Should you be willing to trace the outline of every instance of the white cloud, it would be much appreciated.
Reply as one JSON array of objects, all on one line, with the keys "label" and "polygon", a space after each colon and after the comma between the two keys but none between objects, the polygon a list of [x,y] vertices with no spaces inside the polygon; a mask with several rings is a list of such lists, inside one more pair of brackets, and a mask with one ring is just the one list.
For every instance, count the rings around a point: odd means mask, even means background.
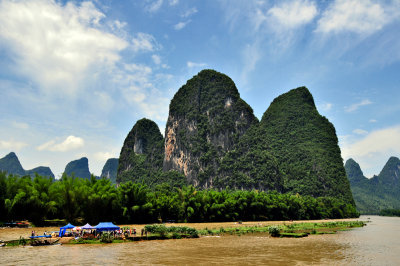
[{"label": "white cloud", "polygon": [[120,59],[119,52],[127,47],[128,43],[119,37],[108,32],[106,27],[100,23],[105,16],[90,2],[84,2],[79,5],[70,2],[64,5],[54,1],[11,1],[5,0],[0,3],[0,35],[1,45],[7,47],[14,64],[13,69],[37,84],[42,92],[65,95],[74,95],[82,85],[83,80],[87,77],[87,71],[93,70],[98,71],[105,68],[109,69]]},{"label": "white cloud", "polygon": [[7,141],[3,140],[0,140],[0,149],[4,149],[10,151],[18,151],[27,146],[29,145],[23,142],[11,140]]},{"label": "white cloud", "polygon": [[368,134],[368,131],[361,129],[354,129],[352,132],[358,135],[364,135]]},{"label": "white cloud", "polygon": [[328,33],[353,32],[361,34],[371,34],[381,29],[382,28],[393,19],[393,15],[391,11],[385,10],[384,6],[374,1],[366,0],[336,0],[327,8],[318,22],[317,32]]},{"label": "white cloud", "polygon": [[29,128],[29,125],[26,123],[13,121],[12,124],[15,128],[23,130],[25,130]]},{"label": "white cloud", "polygon": [[163,0],[154,0],[156,1],[151,1],[151,3],[150,4],[146,6],[146,10],[151,13],[154,13],[158,11],[161,7],[163,3]]},{"label": "white cloud", "polygon": [[196,7],[192,7],[194,8],[191,8],[187,10],[183,13],[182,13],[181,17],[184,18],[185,18],[189,17],[198,12],[197,8]]},{"label": "white cloud", "polygon": [[376,123],[378,121],[375,119],[370,119],[369,122],[372,123]]},{"label": "white cloud", "polygon": [[187,24],[188,24],[192,21],[190,20],[184,22],[180,22],[174,25],[174,29],[176,30],[180,30],[187,26]]},{"label": "white cloud", "polygon": [[84,141],[82,138],[71,135],[67,137],[64,141],[60,143],[56,143],[56,141],[52,140],[41,145],[37,147],[37,150],[40,151],[46,150],[49,151],[64,152],[77,149],[83,147],[84,145]]},{"label": "white cloud", "polygon": [[170,6],[174,6],[178,4],[179,2],[179,0],[169,0],[169,4]]},{"label": "white cloud", "polygon": [[249,45],[248,43],[242,51],[243,65],[241,76],[244,82],[247,82],[249,73],[251,73],[255,68],[258,61],[262,58],[263,54],[262,55],[262,50],[260,47],[260,41],[257,41]]},{"label": "white cloud", "polygon": [[345,159],[352,158],[356,160],[362,167],[362,169],[367,171],[367,176],[370,176],[374,174],[379,174],[378,169],[382,169],[384,162],[391,156],[395,156],[400,153],[400,124],[395,126],[373,131],[366,135],[361,139],[351,143],[347,141],[341,144],[342,157]]},{"label": "white cloud", "polygon": [[158,50],[159,48],[159,44],[158,44],[153,36],[149,34],[140,32],[136,34],[136,35],[132,40],[132,48],[134,52],[145,51],[151,51]]},{"label": "white cloud", "polygon": [[324,103],[320,106],[322,110],[327,111],[331,110],[333,106],[333,104],[331,103]]},{"label": "white cloud", "polygon": [[97,152],[95,153],[94,154],[94,159],[100,162],[106,161],[107,160],[111,158],[117,158],[119,157],[115,154],[110,152]]},{"label": "white cloud", "polygon": [[358,103],[353,104],[349,106],[345,107],[345,111],[347,112],[351,112],[355,111],[359,108],[363,106],[369,105],[373,103],[370,100],[366,99]]},{"label": "white cloud", "polygon": [[[268,10],[267,14],[269,17],[270,23],[272,27],[276,27],[278,25],[286,29],[294,29],[309,23],[314,19],[318,12],[315,3],[307,0],[295,0],[290,2],[281,2],[277,5]],[[259,19],[259,24],[263,19],[267,19],[267,17],[263,17],[262,14],[258,13]]]},{"label": "white cloud", "polygon": [[160,65],[161,64],[161,60],[160,56],[154,54],[153,56],[152,54],[152,58],[153,62],[157,65]]},{"label": "white cloud", "polygon": [[202,63],[197,63],[189,61],[187,63],[187,67],[190,68],[200,67],[204,67],[208,64]]}]

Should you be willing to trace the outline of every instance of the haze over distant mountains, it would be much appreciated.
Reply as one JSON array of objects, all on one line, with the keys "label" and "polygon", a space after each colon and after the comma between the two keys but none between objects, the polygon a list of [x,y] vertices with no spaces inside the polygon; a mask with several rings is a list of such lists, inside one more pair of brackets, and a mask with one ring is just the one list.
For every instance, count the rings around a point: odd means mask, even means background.
[{"label": "haze over distant mountains", "polygon": [[[54,175],[49,167],[40,166],[30,170],[24,170],[17,156],[14,152],[10,152],[9,154],[4,157],[0,159],[0,171],[4,171],[10,174],[22,176],[28,175],[34,177],[36,173],[41,176],[46,176],[54,178]],[[64,173],[70,176],[73,175],[80,178],[90,178],[91,174],[89,170],[89,163],[87,158],[83,156],[83,158],[76,160],[70,162],[66,165]],[[118,165],[118,159],[114,158],[110,158],[106,163],[103,168],[102,172],[101,177],[105,177],[110,179],[115,184],[116,176]]]},{"label": "haze over distant mountains", "polygon": [[390,157],[380,173],[376,177],[376,175],[369,179],[365,177],[358,163],[352,159],[347,159],[345,166],[347,176],[350,182],[353,195],[358,210],[363,214],[377,214],[384,209],[400,209],[400,160],[396,157]]},{"label": "haze over distant mountains", "polygon": [[14,152],[10,152],[9,154],[4,157],[0,159],[0,171],[4,171],[10,174],[13,174],[22,176],[29,175],[33,177],[36,173],[37,174],[41,176],[46,176],[54,178],[54,175],[49,167],[40,166],[32,169],[30,170],[24,170],[18,158]]}]

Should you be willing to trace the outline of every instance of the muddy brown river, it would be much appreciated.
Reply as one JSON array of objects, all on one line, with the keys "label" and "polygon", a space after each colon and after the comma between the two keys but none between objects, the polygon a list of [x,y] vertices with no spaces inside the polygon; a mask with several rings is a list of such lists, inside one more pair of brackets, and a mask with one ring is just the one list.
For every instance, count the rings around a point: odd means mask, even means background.
[{"label": "muddy brown river", "polygon": [[[91,245],[64,245],[37,247],[0,247],[0,265],[7,265],[112,265],[147,265],[152,264],[175,265],[191,265],[195,264],[210,265],[330,265],[400,265],[400,218],[372,216],[362,216],[359,220],[370,221],[367,226],[338,233],[334,235],[312,235],[308,237],[299,239],[279,238],[272,238],[265,234],[249,234],[240,236],[202,237],[197,239],[166,240],[133,242],[117,244]],[[28,233],[33,229],[0,229],[0,239],[4,240],[22,233]],[[195,224],[196,228],[213,227],[219,228],[221,224]],[[49,228],[36,228],[37,233],[43,229],[50,232]]]}]

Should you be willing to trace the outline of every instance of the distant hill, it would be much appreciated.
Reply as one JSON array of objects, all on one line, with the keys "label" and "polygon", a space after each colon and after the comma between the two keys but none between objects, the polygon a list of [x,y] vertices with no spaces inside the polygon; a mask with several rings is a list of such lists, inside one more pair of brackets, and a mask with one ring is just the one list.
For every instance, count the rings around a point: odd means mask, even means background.
[{"label": "distant hill", "polygon": [[104,177],[110,179],[114,184],[116,183],[116,179],[118,167],[118,162],[120,161],[116,158],[111,158],[107,160],[102,170],[101,177]]},{"label": "distant hill", "polygon": [[54,175],[49,167],[40,166],[30,170],[24,170],[17,156],[14,152],[10,152],[9,154],[4,157],[0,159],[0,171],[4,171],[10,174],[22,176],[29,175],[33,177],[37,174],[42,176],[46,176],[54,178]]},{"label": "distant hill", "polygon": [[91,179],[91,175],[89,170],[88,159],[85,157],[83,157],[83,158],[76,160],[70,162],[66,165],[64,173],[65,174],[69,176],[73,175],[76,177]]},{"label": "distant hill", "polygon": [[39,175],[40,176],[48,176],[54,178],[54,175],[49,167],[40,166],[33,169],[29,170],[26,171],[26,174],[31,176],[35,176],[35,174]]},{"label": "distant hill", "polygon": [[385,165],[379,175],[369,179],[365,177],[358,163],[352,159],[347,159],[345,166],[347,176],[350,182],[352,192],[358,211],[363,214],[379,214],[380,211],[384,209],[400,209],[400,184],[399,180],[400,174],[400,160],[395,157],[391,157]]}]

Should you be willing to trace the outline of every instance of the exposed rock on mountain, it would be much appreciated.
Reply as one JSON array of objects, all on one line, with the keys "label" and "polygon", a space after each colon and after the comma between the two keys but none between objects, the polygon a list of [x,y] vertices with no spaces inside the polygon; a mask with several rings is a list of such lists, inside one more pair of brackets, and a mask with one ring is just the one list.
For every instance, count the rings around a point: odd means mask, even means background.
[{"label": "exposed rock on mountain", "polygon": [[101,177],[104,177],[109,179],[113,182],[111,183],[116,183],[116,179],[118,167],[118,159],[116,158],[111,158],[107,160],[102,170]]},{"label": "exposed rock on mountain", "polygon": [[241,99],[238,91],[232,80],[227,76],[212,70],[203,70],[180,88],[171,101],[168,119],[165,134],[165,156],[163,166],[164,171],[177,170],[184,173],[190,183],[202,187],[211,187],[221,160],[228,151],[232,150],[234,145],[252,124],[257,123],[257,119],[253,114],[251,107]]},{"label": "exposed rock on mountain", "polygon": [[156,123],[148,119],[143,118],[136,123],[126,138],[120,154],[117,178],[117,183],[124,182],[129,180],[138,182],[151,177],[161,171],[164,155],[163,145],[164,141],[163,137]]},{"label": "exposed rock on mountain", "polygon": [[91,179],[91,175],[89,170],[88,159],[85,157],[83,157],[83,158],[69,162],[66,167],[64,173],[65,174],[69,176],[74,175],[75,177]]},{"label": "exposed rock on mountain", "polygon": [[339,198],[350,204],[354,203],[343,164],[334,127],[327,119],[318,113],[311,93],[304,87],[294,89],[276,98],[264,114],[260,123],[256,118],[251,107],[241,99],[234,82],[227,76],[213,70],[203,70],[181,87],[171,101],[168,119],[166,125],[164,147],[160,146],[162,137],[155,122],[145,119],[139,120],[127,137],[121,151],[117,182],[146,180],[153,184],[161,181],[161,167],[167,173],[173,169],[185,175],[187,182],[201,188],[221,188],[275,190],[282,192],[290,192],[317,197],[328,196]]}]

